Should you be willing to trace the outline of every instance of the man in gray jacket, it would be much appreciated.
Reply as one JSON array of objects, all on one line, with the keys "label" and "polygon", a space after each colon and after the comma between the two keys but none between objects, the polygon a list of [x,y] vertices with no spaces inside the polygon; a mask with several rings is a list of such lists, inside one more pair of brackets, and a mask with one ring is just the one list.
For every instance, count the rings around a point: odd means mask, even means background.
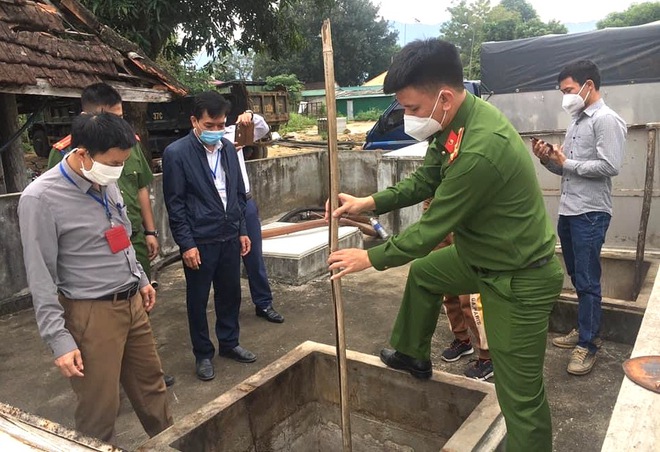
[{"label": "man in gray jacket", "polygon": [[137,259],[130,241],[131,225],[116,182],[136,140],[134,131],[123,119],[109,112],[95,115],[84,114],[74,119],[72,127],[72,149],[62,161],[27,187],[21,195],[18,210],[26,270],[40,334],[53,352],[55,364],[70,381],[78,401],[75,413],[76,430],[111,443],[114,436],[114,426],[120,403],[119,384],[123,386],[147,434],[154,436],[172,424],[163,375],[147,314],[155,305],[156,295]]}]

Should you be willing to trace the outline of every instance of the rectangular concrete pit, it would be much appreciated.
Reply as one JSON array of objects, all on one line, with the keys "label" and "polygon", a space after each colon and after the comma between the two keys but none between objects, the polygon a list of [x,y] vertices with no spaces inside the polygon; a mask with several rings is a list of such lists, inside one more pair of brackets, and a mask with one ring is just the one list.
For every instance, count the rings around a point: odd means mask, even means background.
[{"label": "rectangular concrete pit", "polygon": [[[263,240],[263,255],[269,279],[288,284],[301,285],[321,275],[329,273],[327,264],[329,235],[327,226],[284,235]],[[339,248],[362,248],[362,234],[357,227],[341,226],[339,230]],[[292,223],[275,222],[262,227],[264,231],[271,228],[292,225]]]},{"label": "rectangular concrete pit", "polygon": [[[635,252],[606,250],[601,253],[601,262],[602,274],[601,279],[602,303],[603,309],[600,333],[600,337],[606,340],[633,345],[635,342],[640,325],[652,292],[654,282],[660,268],[658,260],[648,258],[642,262],[641,288],[638,296],[634,299],[633,294],[635,274]],[[565,333],[576,327],[578,303],[577,296],[567,273],[565,273],[563,291],[559,301],[553,310],[550,320],[550,331]],[[564,266],[563,257],[559,251],[560,263]]]},{"label": "rectangular concrete pit", "polygon": [[[341,429],[335,348],[312,342],[307,342],[192,414],[176,422],[174,426],[142,445],[139,450],[218,451],[320,452],[341,450]],[[430,381],[419,381],[405,373],[386,368],[377,357],[348,351],[348,368],[353,451],[478,451],[495,450],[504,436],[503,422],[492,385],[436,371]]]}]

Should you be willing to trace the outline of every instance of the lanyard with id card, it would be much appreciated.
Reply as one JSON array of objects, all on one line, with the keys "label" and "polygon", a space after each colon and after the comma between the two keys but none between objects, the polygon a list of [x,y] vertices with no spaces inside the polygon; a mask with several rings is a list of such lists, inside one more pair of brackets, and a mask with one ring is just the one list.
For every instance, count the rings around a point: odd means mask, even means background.
[{"label": "lanyard with id card", "polygon": [[[88,192],[86,194],[93,198],[97,202],[103,206],[107,218],[110,224],[110,228],[103,233],[112,253],[115,254],[128,248],[131,244],[128,234],[123,224],[115,225],[109,207],[107,192],[103,190],[103,198],[101,198],[92,193]],[[62,174],[67,180],[75,186],[78,187],[74,180],[66,173],[61,162],[59,167]]]}]

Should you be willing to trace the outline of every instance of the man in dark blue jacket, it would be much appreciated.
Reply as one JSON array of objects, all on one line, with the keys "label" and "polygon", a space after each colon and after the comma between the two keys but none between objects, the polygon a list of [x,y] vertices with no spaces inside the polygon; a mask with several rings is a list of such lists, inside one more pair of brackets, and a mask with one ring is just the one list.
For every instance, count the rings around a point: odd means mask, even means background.
[{"label": "man in dark blue jacket", "polygon": [[189,326],[198,379],[212,380],[215,375],[211,360],[216,351],[209,335],[206,311],[211,284],[213,282],[216,319],[215,328],[219,346],[219,355],[241,362],[255,362],[256,355],[239,346],[239,327],[238,318],[241,299],[240,276],[240,259],[251,250],[244,219],[244,213],[247,200],[236,150],[231,142],[223,138],[226,117],[231,105],[219,93],[210,91],[196,95],[191,120],[193,128],[189,134],[169,145],[163,153],[163,191],[173,238],[179,246],[182,257],[186,282],[186,297]]}]

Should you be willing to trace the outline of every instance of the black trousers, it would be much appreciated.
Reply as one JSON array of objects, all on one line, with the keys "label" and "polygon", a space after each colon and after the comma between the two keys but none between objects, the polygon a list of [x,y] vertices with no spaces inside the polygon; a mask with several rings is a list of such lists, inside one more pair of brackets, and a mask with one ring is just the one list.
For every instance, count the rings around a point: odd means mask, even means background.
[{"label": "black trousers", "polygon": [[212,359],[215,353],[215,347],[209,336],[208,322],[206,314],[211,284],[214,289],[214,303],[216,319],[215,328],[220,350],[227,350],[239,345],[239,324],[238,320],[241,298],[240,273],[240,243],[237,237],[235,240],[209,244],[198,245],[201,260],[201,264],[198,270],[192,270],[184,265],[184,270],[186,281],[186,297],[189,328],[193,350],[196,360],[207,359]]}]

